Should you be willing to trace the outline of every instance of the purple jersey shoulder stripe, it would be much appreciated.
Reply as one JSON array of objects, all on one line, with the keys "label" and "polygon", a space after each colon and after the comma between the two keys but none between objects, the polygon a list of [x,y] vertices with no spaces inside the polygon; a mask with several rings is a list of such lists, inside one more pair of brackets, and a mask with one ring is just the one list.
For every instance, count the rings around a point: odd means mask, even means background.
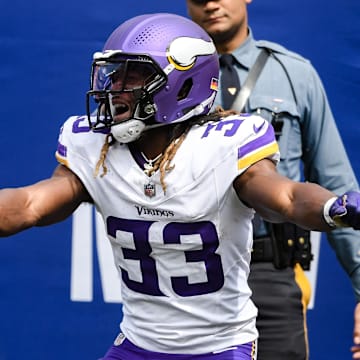
[{"label": "purple jersey shoulder stripe", "polygon": [[57,152],[60,156],[65,157],[67,156],[67,147],[59,142],[58,141]]},{"label": "purple jersey shoulder stripe", "polygon": [[66,158],[67,156],[67,147],[59,142],[58,143],[57,150],[55,154],[55,156],[57,160],[59,163],[64,165],[69,168],[69,164]]},{"label": "purple jersey shoulder stripe", "polygon": [[272,143],[267,145],[255,152],[243,158],[239,159],[238,164],[238,169],[243,169],[248,167],[258,161],[262,159],[267,158],[271,155],[276,154],[279,150],[278,145],[276,141]]},{"label": "purple jersey shoulder stripe", "polygon": [[238,168],[241,169],[245,168],[257,161],[279,151],[278,145],[275,139],[273,128],[270,126],[268,126],[265,133],[261,136],[246,144],[238,149]]}]

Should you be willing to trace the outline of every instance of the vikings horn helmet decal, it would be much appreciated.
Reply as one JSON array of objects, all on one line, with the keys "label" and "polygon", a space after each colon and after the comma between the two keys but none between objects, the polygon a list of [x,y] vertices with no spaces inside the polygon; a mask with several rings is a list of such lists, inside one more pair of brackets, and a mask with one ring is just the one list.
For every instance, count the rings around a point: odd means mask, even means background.
[{"label": "vikings horn helmet decal", "polygon": [[187,70],[194,66],[196,60],[198,56],[211,55],[216,51],[215,46],[212,42],[209,42],[202,39],[198,39],[186,37],[181,37],[176,39],[171,43],[167,52],[169,62],[174,65],[177,70]]}]

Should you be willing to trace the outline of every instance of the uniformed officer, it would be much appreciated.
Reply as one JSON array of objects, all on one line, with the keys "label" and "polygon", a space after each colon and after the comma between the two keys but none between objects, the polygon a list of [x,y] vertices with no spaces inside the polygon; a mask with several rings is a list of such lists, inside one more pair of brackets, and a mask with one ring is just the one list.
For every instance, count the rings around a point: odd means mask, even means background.
[{"label": "uniformed officer", "polygon": [[[277,132],[281,156],[281,160],[278,166],[279,172],[294,180],[303,179],[318,183],[336,193],[341,193],[347,188],[357,189],[358,185],[337,128],[321,81],[316,71],[308,60],[276,43],[265,41],[256,41],[248,24],[247,6],[252,0],[187,0],[188,15],[211,35],[220,54],[221,75],[220,80],[220,91],[214,104],[228,108],[239,92],[262,49],[266,49],[269,55],[244,108],[240,109],[250,113],[258,113],[272,123]],[[308,346],[306,324],[306,309],[310,296],[311,289],[303,270],[309,268],[311,257],[309,234],[290,224],[271,225],[256,217],[254,224],[254,248],[249,283],[253,293],[253,299],[259,310],[257,326],[260,333],[258,359],[263,360],[303,360],[308,358]],[[351,229],[340,229],[328,234],[328,240],[335,250],[338,258],[351,279],[357,301],[360,301],[360,270],[358,253],[360,249],[360,235]],[[356,315],[360,316],[360,305],[356,305],[355,313],[354,343],[359,336],[360,330],[360,321],[356,322]],[[235,71],[239,79],[235,82],[236,78],[230,71]],[[359,351],[355,345],[353,351]]]}]

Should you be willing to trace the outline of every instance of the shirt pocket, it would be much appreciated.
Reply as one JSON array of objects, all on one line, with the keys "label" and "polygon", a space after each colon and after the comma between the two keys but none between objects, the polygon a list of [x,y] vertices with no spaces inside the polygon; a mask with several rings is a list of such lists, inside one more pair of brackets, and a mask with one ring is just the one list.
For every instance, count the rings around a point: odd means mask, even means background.
[{"label": "shirt pocket", "polygon": [[267,96],[253,96],[249,99],[247,112],[262,116],[273,125],[280,150],[281,160],[290,159],[300,159],[302,154],[302,146],[300,120],[300,115],[294,100],[285,99]]}]

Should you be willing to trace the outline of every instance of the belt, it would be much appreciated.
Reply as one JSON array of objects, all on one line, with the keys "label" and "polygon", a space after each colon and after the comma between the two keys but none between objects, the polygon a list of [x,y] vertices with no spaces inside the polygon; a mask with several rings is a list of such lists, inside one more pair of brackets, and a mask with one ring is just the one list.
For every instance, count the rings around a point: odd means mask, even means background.
[{"label": "belt", "polygon": [[310,264],[313,258],[311,251],[310,231],[301,228],[291,223],[282,223],[278,224],[271,224],[272,235],[266,235],[262,237],[256,237],[253,241],[253,248],[251,256],[251,262],[272,262],[276,268],[281,269],[299,263],[305,271],[310,269]]},{"label": "belt", "polygon": [[253,246],[251,256],[251,261],[254,262],[271,262],[273,261],[273,257],[272,240],[269,236],[265,236],[267,237],[257,238],[253,240]]}]

